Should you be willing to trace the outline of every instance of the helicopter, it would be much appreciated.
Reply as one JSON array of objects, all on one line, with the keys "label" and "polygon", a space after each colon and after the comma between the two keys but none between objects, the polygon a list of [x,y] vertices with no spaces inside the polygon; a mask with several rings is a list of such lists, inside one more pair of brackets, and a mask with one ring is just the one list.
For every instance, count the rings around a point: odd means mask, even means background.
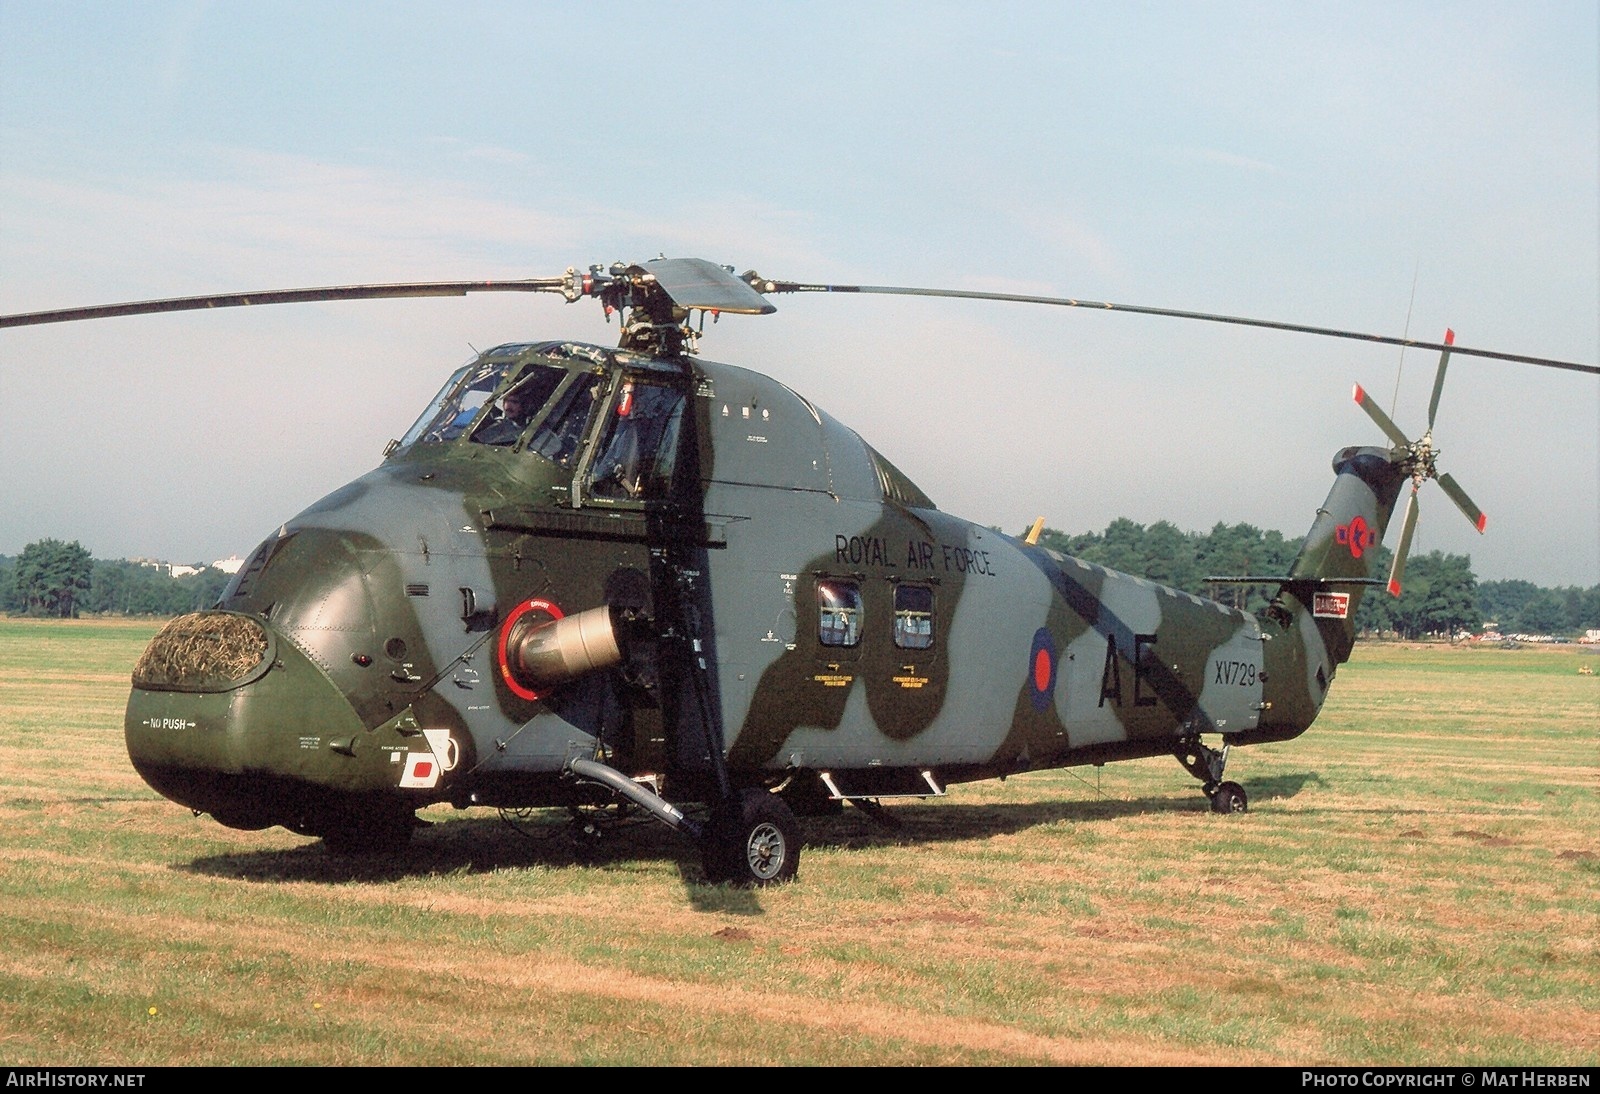
[{"label": "helicopter", "polygon": [[[800,817],[945,794],[951,786],[1037,770],[1173,755],[1220,814],[1246,812],[1249,796],[1225,771],[1232,747],[1293,739],[1308,730],[1355,641],[1355,610],[1373,585],[1399,595],[1422,485],[1432,478],[1481,533],[1487,517],[1437,462],[1433,426],[1451,353],[1600,374],[1592,365],[1406,339],[1222,315],[1055,297],[776,280],[696,258],[658,259],[522,280],[356,285],[200,296],[0,316],[0,327],[227,306],[518,291],[597,301],[622,327],[616,347],[556,339],[499,344],[454,371],[377,467],[304,509],[253,550],[211,609],[175,617],[151,641],[134,669],[124,728],[131,765],[161,795],[236,830],[283,826],[342,854],[399,853],[411,839],[423,807],[568,808],[579,822],[596,806],[637,809],[695,841],[708,882],[763,887],[796,878],[803,844]],[[1020,538],[949,515],[872,445],[802,395],[760,372],[699,357],[706,316],[772,314],[772,296],[804,292],[917,295],[1117,310],[1439,350],[1425,433],[1413,441],[1357,385],[1354,398],[1391,443],[1346,447],[1333,457],[1334,482],[1287,574],[1211,577],[1277,588],[1258,614],[1065,555],[1037,543],[1043,518]],[[1389,574],[1371,570],[1406,484],[1411,485]]]}]

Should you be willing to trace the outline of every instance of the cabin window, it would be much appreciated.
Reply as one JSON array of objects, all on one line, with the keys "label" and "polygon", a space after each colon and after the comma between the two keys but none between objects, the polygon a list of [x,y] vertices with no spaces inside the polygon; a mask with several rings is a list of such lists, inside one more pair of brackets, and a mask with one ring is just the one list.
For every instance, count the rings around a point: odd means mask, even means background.
[{"label": "cabin window", "polygon": [[624,381],[616,397],[611,416],[590,467],[587,491],[594,496],[622,500],[663,497],[669,494],[678,446],[678,438],[685,401],[682,392],[674,388],[633,379]]},{"label": "cabin window", "polygon": [[600,378],[597,374],[581,374],[576,376],[557,399],[548,415],[529,440],[527,449],[560,466],[569,464],[581,441],[594,405]]},{"label": "cabin window", "polygon": [[824,647],[853,648],[859,644],[862,609],[862,600],[859,585],[854,581],[831,579],[818,579],[817,594],[819,609],[819,640]]},{"label": "cabin window", "polygon": [[903,649],[922,650],[931,648],[934,642],[933,625],[933,590],[929,586],[906,584],[897,584],[894,589],[894,638],[896,646]]},{"label": "cabin window", "polygon": [[513,445],[536,417],[568,373],[565,369],[544,365],[531,366],[517,382],[493,401],[488,412],[473,430],[471,440],[477,443],[499,446]]}]

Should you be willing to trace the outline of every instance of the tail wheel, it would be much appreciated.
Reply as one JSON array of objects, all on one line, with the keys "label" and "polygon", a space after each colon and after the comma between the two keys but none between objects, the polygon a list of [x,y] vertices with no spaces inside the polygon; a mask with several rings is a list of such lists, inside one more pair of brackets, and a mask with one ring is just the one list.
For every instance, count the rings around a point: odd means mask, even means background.
[{"label": "tail wheel", "polygon": [[1228,781],[1219,784],[1211,795],[1212,811],[1223,814],[1244,813],[1248,811],[1248,801],[1246,793],[1242,786],[1236,782]]},{"label": "tail wheel", "polygon": [[796,876],[801,847],[799,825],[789,807],[776,795],[758,788],[744,790],[714,809],[703,835],[702,856],[707,879],[713,883],[726,883],[741,887],[763,887],[788,882]]}]

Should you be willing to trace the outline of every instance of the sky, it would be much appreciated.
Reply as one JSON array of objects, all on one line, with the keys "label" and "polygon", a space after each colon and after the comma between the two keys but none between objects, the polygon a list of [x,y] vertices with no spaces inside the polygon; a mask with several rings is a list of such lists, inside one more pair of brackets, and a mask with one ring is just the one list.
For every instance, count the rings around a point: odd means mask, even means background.
[{"label": "sky", "polygon": [[[1600,4],[812,3],[83,3],[0,0],[0,313],[204,293],[354,283],[533,277],[611,261],[694,256],[788,280],[995,290],[1204,311],[1437,340],[1452,326],[1460,344],[1600,364]],[[1385,440],[1350,398],[1360,381],[1411,436],[1422,432],[1437,358],[1432,353],[1151,317],[1005,304],[880,297],[790,296],[769,317],[727,317],[707,331],[702,355],[768,372],[861,433],[948,512],[1018,533],[1038,515],[1063,532],[1099,531],[1117,517],[1205,532],[1220,520],[1303,535],[1328,491],[1335,451]],[[597,307],[546,296],[485,294],[458,299],[345,302],[143,316],[0,331],[0,555],[44,537],[79,541],[96,556],[203,561],[241,554],[314,500],[375,466],[454,368],[492,344],[552,338],[615,342]],[[1434,484],[1425,485],[1414,552],[1469,554],[1480,580],[1520,578],[1551,586],[1600,584],[1600,378],[1455,357],[1434,430],[1447,469],[1490,517],[1481,537]]]}]

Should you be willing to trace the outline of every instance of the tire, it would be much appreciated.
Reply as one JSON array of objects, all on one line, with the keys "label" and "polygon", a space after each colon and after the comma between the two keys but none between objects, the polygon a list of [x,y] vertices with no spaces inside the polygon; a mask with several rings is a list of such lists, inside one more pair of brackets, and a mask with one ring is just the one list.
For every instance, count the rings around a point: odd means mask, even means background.
[{"label": "tire", "polygon": [[746,789],[714,809],[703,836],[702,858],[708,880],[714,884],[727,883],[741,888],[764,887],[786,883],[796,878],[801,848],[799,826],[792,811],[779,797],[759,788]]},{"label": "tire", "polygon": [[1217,813],[1224,814],[1244,813],[1248,811],[1248,799],[1245,791],[1241,785],[1235,782],[1228,781],[1220,784],[1213,793],[1211,797],[1212,810]]}]

